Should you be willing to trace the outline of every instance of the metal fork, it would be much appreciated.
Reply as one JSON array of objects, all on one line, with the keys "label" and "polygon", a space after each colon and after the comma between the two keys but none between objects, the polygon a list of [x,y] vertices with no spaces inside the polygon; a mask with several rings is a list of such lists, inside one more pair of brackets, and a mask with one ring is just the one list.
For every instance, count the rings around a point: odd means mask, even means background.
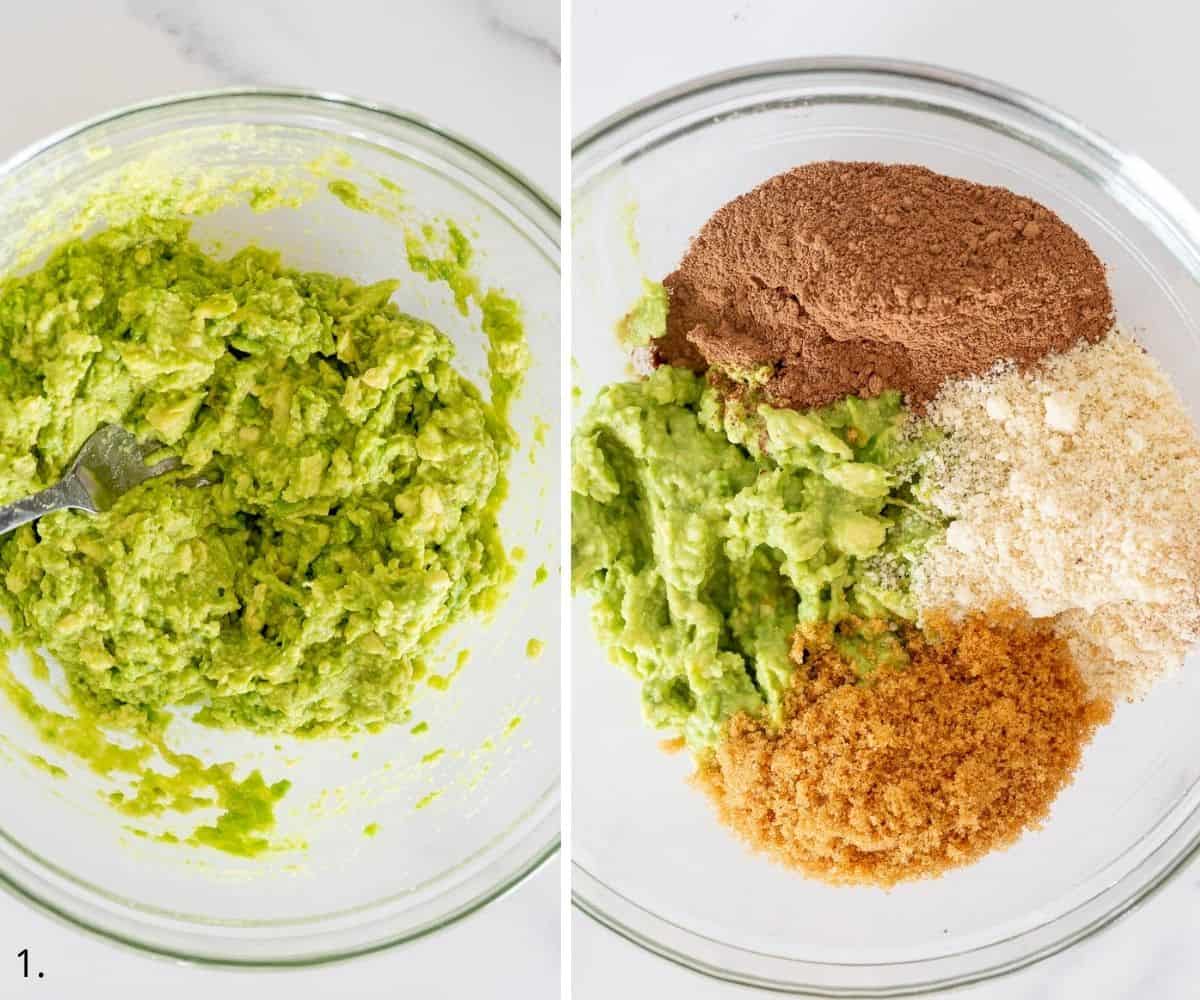
[{"label": "metal fork", "polygon": [[150,442],[140,442],[131,434],[119,426],[107,424],[97,429],[83,444],[65,476],[56,484],[38,493],[0,508],[0,536],[26,523],[58,510],[78,509],[94,513],[106,511],[124,494],[147,480],[179,468],[180,460],[174,455],[149,466],[145,460],[163,446]]}]

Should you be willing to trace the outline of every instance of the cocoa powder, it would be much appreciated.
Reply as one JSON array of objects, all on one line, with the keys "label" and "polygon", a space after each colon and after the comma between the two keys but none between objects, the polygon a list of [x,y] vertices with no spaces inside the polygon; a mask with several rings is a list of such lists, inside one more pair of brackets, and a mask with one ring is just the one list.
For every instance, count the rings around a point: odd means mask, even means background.
[{"label": "cocoa powder", "polygon": [[763,393],[770,404],[798,408],[822,406],[847,395],[872,396],[888,388],[901,389],[916,407],[931,398],[946,379],[982,373],[1002,359],[1026,365],[1082,340],[1097,341],[1112,327],[1112,303],[1102,264],[1085,241],[1048,208],[1008,190],[941,175],[920,166],[818,161],[778,175],[720,209],[703,227],[677,270],[663,281],[671,297],[666,334],[654,343],[654,362],[740,374],[752,369],[764,376]]}]

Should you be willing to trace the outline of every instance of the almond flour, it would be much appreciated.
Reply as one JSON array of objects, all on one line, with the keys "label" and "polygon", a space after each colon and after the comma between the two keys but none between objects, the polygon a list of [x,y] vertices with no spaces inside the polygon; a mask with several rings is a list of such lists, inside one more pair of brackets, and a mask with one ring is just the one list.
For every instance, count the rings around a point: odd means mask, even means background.
[{"label": "almond flour", "polygon": [[1157,676],[1178,665],[1200,637],[1200,444],[1188,414],[1163,372],[1135,341],[1116,330],[1096,345],[1082,344],[1023,373],[1010,367],[987,376],[947,384],[930,405],[928,417],[946,436],[930,458],[927,479],[932,503],[952,520],[944,540],[933,547],[915,574],[914,587],[923,618],[935,610],[961,614],[997,603],[1012,605],[1035,617],[1053,617],[1093,694],[1115,698],[1140,696]]}]

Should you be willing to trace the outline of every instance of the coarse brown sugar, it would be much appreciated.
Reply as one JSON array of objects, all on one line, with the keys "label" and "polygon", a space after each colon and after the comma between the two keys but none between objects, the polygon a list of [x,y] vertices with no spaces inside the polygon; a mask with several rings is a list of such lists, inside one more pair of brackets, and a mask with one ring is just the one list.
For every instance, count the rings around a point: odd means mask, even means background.
[{"label": "coarse brown sugar", "polygon": [[1102,264],[1082,238],[1047,207],[1005,189],[945,176],[915,165],[817,161],[778,175],[719,209],[696,236],[678,269],[663,281],[670,295],[666,334],[654,343],[656,361],[701,370],[711,367],[760,380],[766,401],[777,407],[820,407],[848,395],[875,396],[885,389],[901,389],[917,406],[932,397],[947,379],[984,372],[1002,358],[1026,364],[1081,340],[1099,340],[1112,325],[1112,302]]},{"label": "coarse brown sugar", "polygon": [[720,818],[752,846],[809,875],[832,882],[884,885],[940,874],[1008,844],[1044,819],[1054,798],[1069,781],[1095,728],[1111,716],[1110,702],[1090,699],[1066,645],[1048,624],[1001,609],[957,622],[938,621],[925,634],[905,627],[901,634],[912,663],[900,669],[880,667],[864,682],[838,653],[830,626],[808,627],[797,635],[793,656],[799,664],[781,727],[743,713],[731,719],[725,739],[699,765],[694,779],[713,800]]}]

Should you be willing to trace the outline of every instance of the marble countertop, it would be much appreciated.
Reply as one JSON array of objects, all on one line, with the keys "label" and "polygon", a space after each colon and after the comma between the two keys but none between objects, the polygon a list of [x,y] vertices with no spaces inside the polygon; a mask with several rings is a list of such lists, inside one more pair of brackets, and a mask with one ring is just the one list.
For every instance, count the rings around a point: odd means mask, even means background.
[{"label": "marble countertop", "polygon": [[[838,0],[717,0],[704,4],[680,0],[576,0],[572,28],[572,130],[576,135],[601,118],[664,87],[725,68],[762,60],[829,54],[870,55],[940,63],[1014,85],[1073,114],[1163,171],[1196,202],[1200,202],[1200,132],[1193,126],[1195,41],[1200,28],[1200,7],[1169,0],[1140,0],[1136,3],[1098,4],[1088,0],[1010,0],[1002,4],[970,0]],[[966,1000],[1122,1000],[1146,997],[1171,1000],[1200,996],[1200,864],[1194,863],[1144,905],[1092,939],[1019,974],[953,994]],[[704,979],[639,950],[576,911],[573,915],[573,978],[575,1000],[688,996],[689,1000],[766,995]]]},{"label": "marble countertop", "polygon": [[193,0],[61,0],[51,4],[26,4],[5,28],[11,42],[19,26],[21,43],[11,45],[0,67],[0,81],[9,95],[0,127],[0,150],[4,155],[63,126],[119,106],[168,93],[234,85],[281,85],[336,92],[411,110],[467,136],[519,168],[555,199],[559,199],[560,11],[558,0],[443,0],[436,4],[394,3],[383,0],[340,0],[335,5],[308,0],[246,0],[198,3]]},{"label": "marble countertop", "polygon": [[[330,4],[293,0],[246,0],[199,3],[192,0],[62,0],[53,4],[24,3],[6,19],[7,52],[0,64],[0,88],[9,95],[0,122],[0,159],[53,131],[114,107],[173,92],[240,84],[283,85],[338,92],[409,109],[470,137],[515,165],[554,198],[559,198],[559,0],[442,0],[435,4],[348,0]],[[199,970],[133,953],[77,932],[0,892],[0,997],[77,998],[255,998],[276,994],[302,1000],[341,995],[367,999],[410,995],[423,1000],[506,997],[518,983],[521,995],[540,999],[559,995],[559,865],[555,861],[505,898],[445,932],[376,956],[305,972],[263,973]],[[21,982],[16,952],[24,947],[47,978]]]}]

